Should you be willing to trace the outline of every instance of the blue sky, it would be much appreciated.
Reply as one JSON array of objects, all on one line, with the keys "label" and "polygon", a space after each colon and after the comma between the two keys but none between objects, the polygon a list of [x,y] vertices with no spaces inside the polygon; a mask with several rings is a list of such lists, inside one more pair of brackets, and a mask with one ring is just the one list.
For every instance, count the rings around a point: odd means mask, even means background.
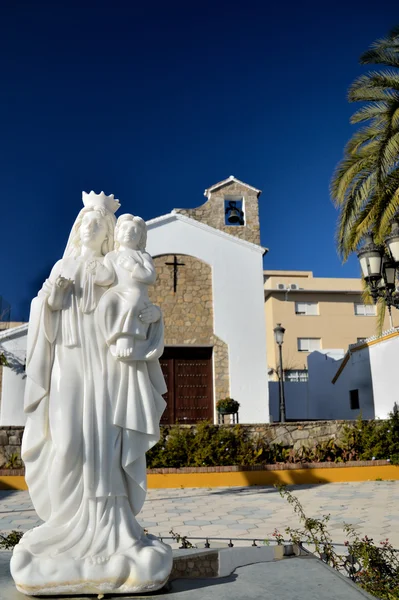
[{"label": "blue sky", "polygon": [[348,120],[355,107],[346,101],[346,90],[354,78],[366,69],[358,64],[358,56],[375,40],[399,22],[399,3],[392,1],[334,1],[270,2],[263,0],[170,2],[100,1],[41,2],[3,0],[0,9],[0,150],[2,206],[0,293],[12,306],[12,319],[27,319],[29,303],[54,262],[61,256],[73,221],[81,206],[81,191],[102,190],[119,198],[124,212],[132,212],[148,219],[168,212],[175,207],[195,207],[202,203],[204,189],[232,174],[263,191],[260,202],[262,244],[271,249],[265,260],[265,269],[312,269],[317,276],[357,276],[359,271],[354,257],[342,266],[334,244],[336,212],[329,199],[329,184],[332,172],[353,129]]}]

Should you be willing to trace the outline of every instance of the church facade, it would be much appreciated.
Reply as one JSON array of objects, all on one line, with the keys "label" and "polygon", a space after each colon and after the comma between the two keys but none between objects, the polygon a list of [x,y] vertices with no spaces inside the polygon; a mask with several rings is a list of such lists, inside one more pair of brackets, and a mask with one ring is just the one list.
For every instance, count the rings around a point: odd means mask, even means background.
[{"label": "church facade", "polygon": [[[266,330],[264,314],[263,259],[265,251],[260,245],[258,200],[260,191],[230,176],[229,178],[205,190],[206,202],[197,209],[178,209],[147,222],[148,230],[147,250],[153,256],[157,273],[156,285],[150,288],[150,300],[162,308],[165,327],[165,351],[160,360],[168,390],[166,396],[167,408],[161,420],[161,424],[193,424],[205,419],[217,423],[216,402],[229,396],[240,402],[239,419],[240,423],[260,423],[269,421],[269,399],[266,348]],[[24,425],[23,394],[25,383],[24,371],[4,367],[5,372],[0,411],[0,425]],[[0,333],[0,350],[23,364],[23,355],[26,351],[27,325]]]},{"label": "church facade", "polygon": [[175,209],[170,213],[148,222],[148,250],[154,259],[157,272],[157,282],[150,299],[162,309],[165,326],[165,350],[161,363],[168,388],[167,407],[162,423],[193,423],[205,419],[217,422],[216,401],[229,396],[240,402],[240,423],[269,422],[269,412],[263,277],[263,256],[266,250],[260,246],[258,199],[261,192],[231,176],[227,179],[205,190],[206,202],[197,209]]}]

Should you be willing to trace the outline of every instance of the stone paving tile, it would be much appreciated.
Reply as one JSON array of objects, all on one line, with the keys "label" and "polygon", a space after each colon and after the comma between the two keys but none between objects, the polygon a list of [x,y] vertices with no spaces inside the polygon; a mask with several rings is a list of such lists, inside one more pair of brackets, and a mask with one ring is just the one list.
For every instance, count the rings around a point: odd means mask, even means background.
[{"label": "stone paving tile", "polygon": [[[286,526],[298,527],[299,522],[291,507],[272,487],[253,486],[246,488],[206,488],[149,490],[143,512],[138,517],[140,523],[154,533],[168,536],[171,528],[181,535],[209,537],[269,538],[276,527],[283,532]],[[377,482],[373,481],[309,486],[289,486],[302,504],[307,516],[320,516],[331,513],[331,527],[335,543],[343,543],[346,534],[342,531],[343,522],[353,523],[361,535],[366,534],[378,541],[387,537],[399,549],[399,482]],[[28,529],[42,522],[35,515],[27,492],[0,491],[0,530]]]}]

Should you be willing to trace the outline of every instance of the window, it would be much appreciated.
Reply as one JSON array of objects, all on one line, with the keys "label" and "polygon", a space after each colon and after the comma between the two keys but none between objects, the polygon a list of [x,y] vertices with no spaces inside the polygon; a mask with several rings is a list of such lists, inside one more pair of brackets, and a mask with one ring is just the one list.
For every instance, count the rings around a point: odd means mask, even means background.
[{"label": "window", "polygon": [[359,397],[359,390],[357,389],[353,390],[350,390],[349,395],[350,393],[350,406],[351,410],[355,410],[360,408]]},{"label": "window", "polygon": [[295,305],[295,311],[297,315],[318,315],[318,303],[316,302],[296,302]]},{"label": "window", "polygon": [[312,351],[321,349],[321,339],[319,338],[298,338],[297,341],[298,347],[298,351],[303,352],[312,352]]},{"label": "window", "polygon": [[376,316],[377,313],[375,305],[363,304],[359,303],[355,303],[354,305],[355,315],[362,316]]},{"label": "window", "polygon": [[230,198],[225,198],[224,204],[225,212],[225,225],[230,226],[244,226],[245,224],[243,201],[242,197],[238,199]]},{"label": "window", "polygon": [[306,370],[287,370],[283,372],[285,376],[285,381],[298,383],[299,382],[307,382],[308,380],[308,371]]}]

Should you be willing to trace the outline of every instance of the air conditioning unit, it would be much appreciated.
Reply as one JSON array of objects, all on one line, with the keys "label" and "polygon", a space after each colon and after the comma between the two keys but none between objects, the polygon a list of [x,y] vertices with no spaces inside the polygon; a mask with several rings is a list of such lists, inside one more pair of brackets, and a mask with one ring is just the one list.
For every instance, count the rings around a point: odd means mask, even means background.
[{"label": "air conditioning unit", "polygon": [[290,284],[290,289],[293,290],[298,290],[299,288],[300,287],[296,284]]},{"label": "air conditioning unit", "polygon": [[285,284],[280,283],[278,284],[277,285],[277,289],[280,290],[285,290],[287,289]]}]

